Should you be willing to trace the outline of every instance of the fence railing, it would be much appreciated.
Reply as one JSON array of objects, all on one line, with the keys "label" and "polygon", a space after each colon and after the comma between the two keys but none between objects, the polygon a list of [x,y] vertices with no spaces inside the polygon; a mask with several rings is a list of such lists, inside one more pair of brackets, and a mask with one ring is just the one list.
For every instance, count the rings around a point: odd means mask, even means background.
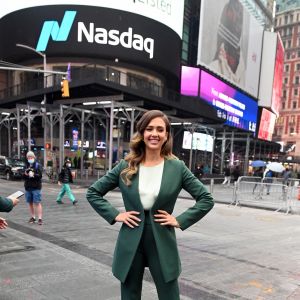
[{"label": "fence railing", "polygon": [[299,191],[298,188],[300,180],[295,178],[286,179],[282,178],[263,178],[263,179],[256,177],[257,178],[251,177],[243,176],[239,178],[234,187],[234,191],[232,201],[230,204],[237,205],[235,206],[244,204],[248,205],[252,205],[254,204],[262,207],[271,208],[275,209],[275,211],[279,211],[283,210],[287,213],[291,212],[296,209],[299,209],[300,205],[299,206],[298,195]]}]

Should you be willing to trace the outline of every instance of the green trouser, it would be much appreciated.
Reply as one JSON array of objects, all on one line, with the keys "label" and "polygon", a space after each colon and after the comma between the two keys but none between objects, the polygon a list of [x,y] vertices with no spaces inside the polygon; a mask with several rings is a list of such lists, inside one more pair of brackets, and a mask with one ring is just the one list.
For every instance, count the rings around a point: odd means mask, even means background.
[{"label": "green trouser", "polygon": [[75,198],[72,192],[69,184],[68,183],[64,183],[63,182],[62,187],[60,191],[56,201],[59,202],[61,202],[64,195],[66,193],[70,200],[73,202],[75,201]]},{"label": "green trouser", "polygon": [[159,260],[158,254],[150,222],[150,218],[148,213],[146,213],[146,217],[144,229],[142,237],[133,262],[126,279],[124,283],[121,283],[121,300],[140,300],[141,298],[143,276],[145,267],[148,266],[157,289],[158,296],[160,300],[180,300],[179,294],[178,279],[166,283],[164,280],[160,265]]}]

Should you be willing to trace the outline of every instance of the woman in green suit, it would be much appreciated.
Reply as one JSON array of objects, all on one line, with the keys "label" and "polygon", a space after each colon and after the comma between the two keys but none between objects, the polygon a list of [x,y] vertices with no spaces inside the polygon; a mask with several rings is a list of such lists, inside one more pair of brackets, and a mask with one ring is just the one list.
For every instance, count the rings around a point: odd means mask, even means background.
[{"label": "woman in green suit", "polygon": [[[137,130],[130,143],[131,152],[115,168],[96,182],[88,189],[87,198],[92,207],[107,221],[111,224],[118,222],[123,223],[120,230],[115,250],[112,269],[114,274],[121,282],[121,290],[122,300],[136,300],[141,299],[142,284],[144,268],[148,266],[156,286],[159,300],[175,300],[179,299],[178,279],[181,269],[175,234],[175,228],[186,229],[206,215],[212,208],[214,204],[211,196],[202,184],[189,170],[182,161],[178,160],[172,153],[172,137],[170,133],[170,123],[165,114],[157,110],[153,110],[145,113],[137,124]],[[178,195],[182,188],[189,192],[196,201],[194,205],[175,218],[172,214]],[[105,194],[117,187],[120,187],[126,212],[121,212],[114,207],[104,198]]]}]

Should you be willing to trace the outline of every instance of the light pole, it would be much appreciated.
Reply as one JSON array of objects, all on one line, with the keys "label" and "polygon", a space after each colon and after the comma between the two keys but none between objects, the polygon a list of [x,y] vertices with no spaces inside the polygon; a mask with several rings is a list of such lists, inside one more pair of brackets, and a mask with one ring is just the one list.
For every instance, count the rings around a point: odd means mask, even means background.
[{"label": "light pole", "polygon": [[43,99],[44,111],[44,168],[46,171],[46,165],[47,167],[46,161],[47,157],[46,156],[46,148],[47,130],[47,120],[46,101],[46,96],[45,89],[47,86],[46,66],[46,54],[36,50],[34,48],[27,45],[17,43],[16,45],[17,47],[21,47],[32,51],[43,57],[43,71],[44,77],[43,83],[44,93]]}]

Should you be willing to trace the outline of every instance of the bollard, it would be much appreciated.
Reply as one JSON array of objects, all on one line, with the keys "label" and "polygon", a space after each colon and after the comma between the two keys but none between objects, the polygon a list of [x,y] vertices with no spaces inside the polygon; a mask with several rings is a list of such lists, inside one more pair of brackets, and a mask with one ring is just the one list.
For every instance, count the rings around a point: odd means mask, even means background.
[{"label": "bollard", "polygon": [[99,181],[100,175],[100,170],[98,170],[97,173],[97,178]]},{"label": "bollard", "polygon": [[86,169],[86,180],[88,180],[88,169]]}]

